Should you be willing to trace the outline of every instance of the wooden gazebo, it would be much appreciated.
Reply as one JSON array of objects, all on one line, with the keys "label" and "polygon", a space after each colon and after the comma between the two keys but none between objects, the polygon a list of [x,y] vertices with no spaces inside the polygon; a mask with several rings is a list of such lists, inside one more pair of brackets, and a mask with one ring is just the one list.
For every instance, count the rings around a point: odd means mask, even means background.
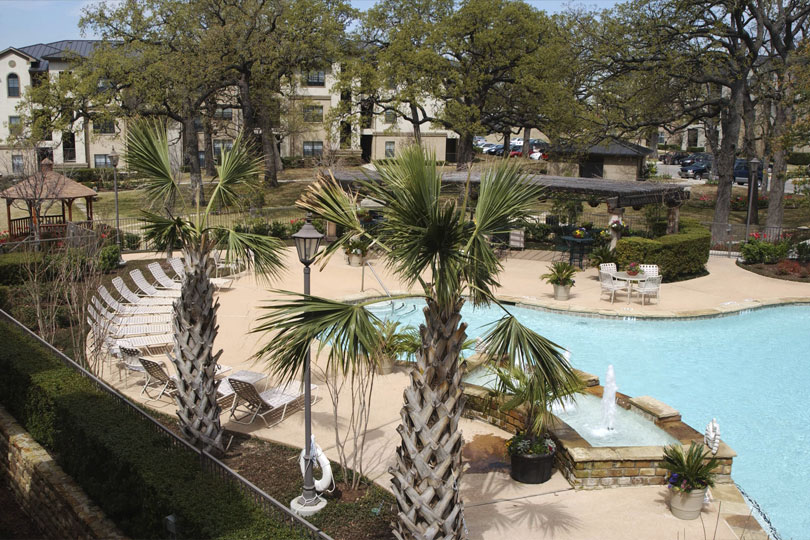
[{"label": "wooden gazebo", "polygon": [[[93,200],[97,196],[97,192],[53,170],[53,162],[47,158],[41,162],[41,171],[1,192],[0,197],[6,201],[10,238],[22,238],[28,236],[37,224],[41,232],[52,232],[63,236],[67,222],[73,222],[72,207],[75,200],[83,198],[86,202],[87,220],[81,221],[88,226],[93,219]],[[11,208],[14,202],[19,200],[25,202],[30,216],[16,219],[11,219]],[[44,214],[43,206],[53,206],[55,201],[61,202],[61,214]]]}]

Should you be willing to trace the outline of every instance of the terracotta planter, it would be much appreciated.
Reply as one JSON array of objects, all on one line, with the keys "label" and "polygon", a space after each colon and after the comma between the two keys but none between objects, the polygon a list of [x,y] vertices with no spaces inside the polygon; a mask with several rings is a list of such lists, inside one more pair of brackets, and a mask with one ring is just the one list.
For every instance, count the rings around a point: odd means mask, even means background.
[{"label": "terracotta planter", "polygon": [[529,484],[536,484],[543,483],[549,480],[552,474],[556,451],[543,455],[520,455],[516,454],[511,456],[511,477],[518,482]]},{"label": "terracotta planter", "polygon": [[627,270],[627,275],[632,277],[633,276],[637,276],[639,273],[639,271],[634,272],[628,271]]},{"label": "terracotta planter", "polygon": [[704,499],[708,488],[704,488],[700,490],[694,490],[688,493],[676,492],[671,492],[670,506],[672,514],[679,519],[688,520],[697,519],[701,513]]},{"label": "terracotta planter", "polygon": [[570,296],[570,292],[571,286],[569,285],[560,285],[557,284],[553,285],[554,289],[554,296],[555,300],[568,300]]}]

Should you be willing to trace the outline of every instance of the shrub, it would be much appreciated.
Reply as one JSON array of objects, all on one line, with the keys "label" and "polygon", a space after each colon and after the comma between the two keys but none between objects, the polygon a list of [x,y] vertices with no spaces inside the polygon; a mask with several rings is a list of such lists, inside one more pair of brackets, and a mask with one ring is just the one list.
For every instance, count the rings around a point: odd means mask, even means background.
[{"label": "shrub", "polygon": [[705,148],[702,146],[695,146],[691,147],[687,147],[686,152],[691,153],[701,153],[705,152]]},{"label": "shrub", "polygon": [[301,168],[305,166],[305,161],[303,157],[299,156],[290,156],[288,157],[283,157],[281,158],[284,168]]},{"label": "shrub", "polygon": [[796,245],[796,257],[799,262],[803,263],[810,262],[810,242],[804,241],[806,242],[801,242]]},{"label": "shrub", "polygon": [[124,232],[122,237],[123,243],[124,248],[128,250],[134,251],[139,249],[141,240],[139,235],[132,233]]},{"label": "shrub", "polygon": [[622,238],[615,247],[619,265],[624,266],[633,261],[649,264],[657,264],[664,279],[670,281],[686,276],[702,273],[708,260],[711,236],[709,230],[695,221],[683,219],[678,234],[667,235],[654,239],[650,239],[639,237]]},{"label": "shrub", "polygon": [[164,538],[163,518],[171,513],[177,516],[180,538],[296,538],[300,536],[286,526],[271,520],[249,499],[226,481],[202,469],[197,454],[177,448],[145,418],[128,410],[110,395],[95,388],[90,381],[60,361],[54,354],[10,324],[0,321],[4,344],[0,352],[0,402],[35,439],[54,455],[59,464],[122,531],[125,535],[135,538]]},{"label": "shrub", "polygon": [[0,285],[0,309],[8,312],[11,306],[11,299],[10,288],[4,285]]},{"label": "shrub", "polygon": [[600,264],[615,263],[619,262],[615,251],[606,246],[601,246],[593,249],[589,256],[589,260],[592,267],[599,267]]},{"label": "shrub", "polygon": [[783,241],[773,243],[757,239],[750,239],[741,246],[741,255],[745,264],[755,264],[759,263],[774,264],[787,257],[789,247],[787,242]]},{"label": "shrub", "polygon": [[526,234],[526,239],[530,241],[541,242],[547,240],[552,231],[552,227],[548,225],[534,222],[528,222],[525,224]]},{"label": "shrub", "polygon": [[25,265],[41,261],[42,253],[17,252],[0,255],[0,285],[18,285],[23,283],[26,279],[27,274]]},{"label": "shrub", "polygon": [[788,154],[787,163],[793,165],[810,165],[810,152],[792,152]]},{"label": "shrub", "polygon": [[99,253],[99,258],[98,265],[100,270],[104,272],[109,272],[116,268],[120,259],[120,250],[117,245],[109,245],[101,249]]}]

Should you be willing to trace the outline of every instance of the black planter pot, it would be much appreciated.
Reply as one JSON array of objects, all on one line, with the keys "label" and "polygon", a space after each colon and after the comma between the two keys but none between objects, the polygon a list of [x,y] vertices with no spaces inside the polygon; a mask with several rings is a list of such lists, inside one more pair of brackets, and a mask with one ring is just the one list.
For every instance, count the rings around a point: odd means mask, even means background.
[{"label": "black planter pot", "polygon": [[543,455],[520,455],[516,454],[511,456],[511,477],[518,482],[529,484],[536,484],[543,483],[549,480],[552,474],[553,470],[555,452]]}]

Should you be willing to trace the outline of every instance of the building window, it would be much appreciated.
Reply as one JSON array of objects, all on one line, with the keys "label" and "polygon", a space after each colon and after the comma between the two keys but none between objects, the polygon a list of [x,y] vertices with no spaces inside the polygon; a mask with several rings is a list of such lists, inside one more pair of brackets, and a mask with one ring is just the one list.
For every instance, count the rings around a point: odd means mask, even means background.
[{"label": "building window", "polygon": [[22,127],[20,116],[9,116],[8,124],[9,130],[12,135],[18,135],[21,133]]},{"label": "building window", "polygon": [[395,142],[393,141],[386,141],[385,144],[385,157],[387,158],[391,158],[395,157]]},{"label": "building window", "polygon": [[666,134],[663,132],[659,132],[658,135],[658,144],[665,144],[666,142]]},{"label": "building window", "polygon": [[222,152],[231,152],[233,145],[233,140],[213,140],[213,147],[214,159],[217,164],[221,164],[221,156]]},{"label": "building window", "polygon": [[15,174],[22,174],[24,166],[23,161],[23,155],[11,155],[12,173]]},{"label": "building window", "polygon": [[233,109],[229,107],[221,108],[218,107],[214,113],[214,118],[218,119],[231,120],[233,117]]},{"label": "building window", "polygon": [[205,151],[198,151],[198,161],[201,168],[201,169],[205,167]]},{"label": "building window", "polygon": [[386,110],[384,114],[384,120],[386,124],[395,124],[397,119],[397,115],[395,111],[387,110]]},{"label": "building window", "polygon": [[318,123],[323,122],[323,106],[315,105],[306,105],[303,110],[304,121],[310,123]]},{"label": "building window", "polygon": [[323,141],[303,141],[303,157],[318,157],[322,156],[323,152]]},{"label": "building window", "polygon": [[12,73],[8,75],[7,80],[7,89],[8,97],[20,97],[20,86],[19,79],[18,75]]},{"label": "building window", "polygon": [[319,86],[321,87],[325,86],[325,71],[310,71],[307,75],[306,82],[307,86]]},{"label": "building window", "polygon": [[110,119],[106,120],[93,120],[93,129],[94,133],[99,134],[115,134],[115,121]]},{"label": "building window", "polygon": [[110,162],[108,154],[94,154],[94,168],[111,168],[112,166]]}]

